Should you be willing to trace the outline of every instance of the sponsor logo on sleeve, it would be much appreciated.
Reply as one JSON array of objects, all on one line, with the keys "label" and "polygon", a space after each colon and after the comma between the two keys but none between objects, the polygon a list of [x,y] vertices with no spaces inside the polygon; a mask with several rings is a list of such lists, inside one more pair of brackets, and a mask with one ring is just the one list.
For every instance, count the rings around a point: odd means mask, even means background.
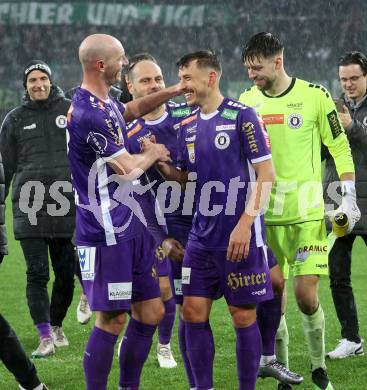
[{"label": "sponsor logo on sleeve", "polygon": [[165,258],[165,256],[166,258],[165,253],[162,247],[162,246],[159,245],[156,249],[155,252],[155,256],[158,261],[162,262]]},{"label": "sponsor logo on sleeve", "polygon": [[132,291],[132,282],[127,282],[123,283],[108,283],[108,299],[111,300],[127,300],[131,299]]},{"label": "sponsor logo on sleeve", "polygon": [[82,280],[94,280],[95,274],[95,258],[96,248],[94,247],[80,247],[82,248],[78,248],[78,255],[81,272]]},{"label": "sponsor logo on sleeve", "polygon": [[89,132],[88,135],[87,139],[87,143],[89,143],[95,152],[99,154],[103,154],[105,151],[107,147],[107,140],[105,136],[99,133],[95,132]]},{"label": "sponsor logo on sleeve", "polygon": [[172,117],[177,118],[186,116],[190,114],[191,112],[191,108],[189,107],[184,107],[186,108],[181,108],[172,110]]},{"label": "sponsor logo on sleeve", "polygon": [[303,118],[301,114],[295,113],[290,115],[289,116],[287,122],[289,127],[293,129],[297,129],[301,127],[303,123]]},{"label": "sponsor logo on sleeve", "polygon": [[182,267],[182,284],[190,284],[191,272],[191,268],[189,267]]},{"label": "sponsor logo on sleeve", "polygon": [[57,126],[60,128],[66,128],[67,124],[67,117],[64,115],[60,115],[58,116],[57,116],[55,121]]},{"label": "sponsor logo on sleeve", "polygon": [[115,144],[118,146],[123,146],[124,144],[123,136],[122,134],[122,130],[119,124],[115,123],[110,119],[105,119],[105,122],[107,126],[109,132],[114,140]]},{"label": "sponsor logo on sleeve", "polygon": [[343,129],[339,121],[339,119],[336,110],[334,110],[327,114],[327,117],[332,134],[334,139],[336,139],[342,132],[343,134]]},{"label": "sponsor logo on sleeve", "polygon": [[226,119],[232,120],[236,120],[239,111],[235,110],[233,110],[225,108],[221,114],[221,118],[222,117]]},{"label": "sponsor logo on sleeve", "polygon": [[284,124],[284,114],[266,114],[261,116],[266,126],[267,125],[280,124]]},{"label": "sponsor logo on sleeve", "polygon": [[221,132],[217,134],[215,138],[215,145],[217,149],[223,150],[229,147],[230,143],[230,137],[227,133],[223,132]]},{"label": "sponsor logo on sleeve", "polygon": [[259,150],[258,149],[257,141],[255,135],[255,127],[253,123],[251,122],[246,122],[242,124],[242,130],[245,134],[251,151],[253,153],[258,153]]}]

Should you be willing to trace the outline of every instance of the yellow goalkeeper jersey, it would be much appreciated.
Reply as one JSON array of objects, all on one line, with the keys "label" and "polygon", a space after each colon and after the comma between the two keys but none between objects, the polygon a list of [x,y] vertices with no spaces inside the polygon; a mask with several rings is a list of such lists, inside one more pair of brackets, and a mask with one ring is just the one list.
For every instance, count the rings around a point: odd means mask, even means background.
[{"label": "yellow goalkeeper jersey", "polygon": [[273,97],[260,90],[255,86],[244,91],[238,101],[254,108],[262,118],[270,138],[271,150],[276,173],[276,182],[271,193],[270,200],[265,216],[265,220],[268,225],[282,225],[300,223],[324,218],[324,205],[322,192],[321,161],[321,143],[325,145],[334,159],[339,176],[347,172],[354,172],[354,166],[348,141],[329,92],[322,86],[313,84],[303,80],[293,78],[290,87],[280,95]]}]

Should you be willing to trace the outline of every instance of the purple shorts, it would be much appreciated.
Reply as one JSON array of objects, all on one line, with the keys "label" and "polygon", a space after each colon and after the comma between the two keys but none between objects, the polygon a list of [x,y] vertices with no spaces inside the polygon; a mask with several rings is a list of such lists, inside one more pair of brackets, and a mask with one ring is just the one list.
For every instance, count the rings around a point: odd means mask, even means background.
[{"label": "purple shorts", "polygon": [[270,269],[277,265],[278,263],[270,247],[267,247],[267,251],[268,265],[269,269]]},{"label": "purple shorts", "polygon": [[232,262],[226,260],[226,251],[220,250],[205,250],[192,245],[189,240],[185,253],[182,270],[182,288],[184,296],[193,296],[206,297],[212,299],[218,299],[224,295],[228,305],[237,306],[254,304],[271,299],[273,295],[272,287],[267,260],[266,247],[251,247],[247,259],[240,262]]},{"label": "purple shorts", "polygon": [[89,305],[93,311],[129,311],[131,302],[147,300],[160,297],[159,281],[155,258],[155,249],[154,240],[147,237],[151,236],[141,234],[135,238],[127,241],[123,241],[111,246],[89,247],[78,247],[78,253],[84,290],[88,298]]},{"label": "purple shorts", "polygon": [[168,259],[165,255],[163,250],[161,246],[157,246],[155,250],[155,255],[158,273],[159,278],[160,277],[169,276],[170,274],[170,263]]},{"label": "purple shorts", "polygon": [[[188,236],[192,226],[191,220],[183,219],[182,221],[178,219],[173,220],[173,217],[172,220],[167,220],[167,224],[168,230],[169,235],[181,243],[185,248],[188,240]],[[173,291],[176,304],[183,305],[182,284],[182,262],[170,260],[171,268],[171,282],[173,287]]]}]

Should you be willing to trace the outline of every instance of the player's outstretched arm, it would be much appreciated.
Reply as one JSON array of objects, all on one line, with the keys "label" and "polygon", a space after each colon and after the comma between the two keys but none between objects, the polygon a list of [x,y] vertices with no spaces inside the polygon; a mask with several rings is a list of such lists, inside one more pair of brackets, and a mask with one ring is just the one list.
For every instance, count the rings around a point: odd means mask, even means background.
[{"label": "player's outstretched arm", "polygon": [[112,168],[115,172],[121,175],[125,175],[133,173],[134,177],[138,177],[145,171],[155,163],[159,161],[164,162],[170,161],[169,152],[165,146],[161,144],[153,144],[142,153],[138,154],[131,154],[127,152],[120,154],[112,159],[109,160],[108,163]]},{"label": "player's outstretched arm", "polygon": [[129,122],[135,119],[143,116],[169,100],[177,96],[182,95],[185,91],[184,87],[179,82],[178,84],[168,87],[159,91],[146,96],[131,101],[126,104],[125,109],[123,116],[126,122]]},{"label": "player's outstretched arm", "polygon": [[248,256],[251,237],[251,227],[255,219],[261,212],[264,207],[267,203],[270,195],[271,189],[275,180],[275,172],[272,161],[273,160],[269,159],[258,163],[254,163],[253,166],[257,175],[257,179],[255,184],[252,189],[251,195],[245,210],[231,234],[227,251],[227,260],[232,261],[240,261]]},{"label": "player's outstretched arm", "polygon": [[179,183],[183,186],[188,180],[188,172],[186,171],[182,171],[178,169],[172,165],[165,162],[158,162],[156,166],[159,171],[165,179],[165,180],[170,181],[174,181]]}]

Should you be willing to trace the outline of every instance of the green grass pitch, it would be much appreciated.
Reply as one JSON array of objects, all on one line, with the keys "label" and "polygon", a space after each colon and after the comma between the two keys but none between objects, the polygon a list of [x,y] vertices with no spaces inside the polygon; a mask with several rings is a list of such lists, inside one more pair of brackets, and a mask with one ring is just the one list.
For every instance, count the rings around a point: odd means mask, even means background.
[{"label": "green grass pitch", "polygon": [[[28,355],[37,347],[38,339],[28,311],[25,295],[25,264],[19,244],[13,239],[10,207],[7,207],[7,222],[10,253],[0,267],[0,311],[9,321],[16,331]],[[53,390],[85,390],[82,366],[83,353],[92,325],[80,326],[76,320],[76,307],[81,287],[76,283],[75,297],[64,323],[64,330],[70,342],[70,348],[59,349],[54,357],[35,361],[40,378]],[[235,337],[224,301],[220,299],[213,307],[211,319],[216,345],[214,376],[215,390],[237,390],[235,354]],[[170,370],[159,369],[155,356],[156,341],[154,341],[151,353],[143,371],[141,390],[183,390],[188,388],[177,344],[177,327],[175,331],[171,344],[178,362],[178,368]],[[289,296],[287,318],[290,335],[290,364],[292,369],[303,374],[306,382],[294,388],[298,390],[308,390],[313,388],[310,379],[310,364],[301,326],[301,319],[293,297],[292,286],[290,282],[288,286]],[[328,362],[328,371],[336,390],[360,390],[367,389],[367,357],[360,357]],[[367,296],[366,292],[367,268],[366,248],[362,240],[358,239],[353,250],[353,285],[357,301],[362,336],[367,337]],[[326,350],[334,349],[340,336],[339,328],[332,302],[327,277],[320,282],[320,295],[326,318]],[[0,390],[18,389],[16,383],[0,362]],[[117,356],[110,374],[108,389],[117,389],[119,374]],[[259,380],[256,388],[260,390],[276,389],[276,383],[273,379]]]}]

